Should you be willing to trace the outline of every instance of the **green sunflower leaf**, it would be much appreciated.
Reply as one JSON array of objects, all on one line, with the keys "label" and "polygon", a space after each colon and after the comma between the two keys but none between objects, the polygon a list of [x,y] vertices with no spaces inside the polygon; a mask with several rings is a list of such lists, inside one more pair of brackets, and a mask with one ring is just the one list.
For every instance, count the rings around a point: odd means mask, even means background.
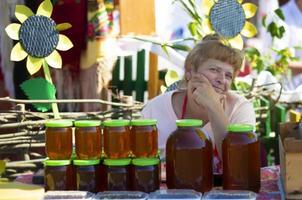
[{"label": "green sunflower leaf", "polygon": [[[46,80],[42,78],[33,78],[22,83],[20,86],[28,98],[28,99],[33,100],[50,100],[55,99],[56,90],[55,86]],[[49,103],[34,103],[33,105],[38,111],[45,112],[51,109],[51,104]]]},{"label": "green sunflower leaf", "polygon": [[278,17],[284,21],[285,19],[285,17],[281,9],[277,9],[274,11]]}]

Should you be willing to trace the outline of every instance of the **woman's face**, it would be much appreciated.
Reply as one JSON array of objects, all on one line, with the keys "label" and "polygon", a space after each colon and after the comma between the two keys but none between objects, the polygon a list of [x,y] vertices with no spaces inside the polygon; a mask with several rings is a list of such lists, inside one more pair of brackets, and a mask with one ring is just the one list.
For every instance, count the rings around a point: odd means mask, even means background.
[{"label": "woman's face", "polygon": [[200,73],[204,75],[208,80],[211,84],[214,89],[217,93],[224,94],[228,91],[231,85],[233,77],[234,72],[234,68],[229,64],[218,60],[212,59],[208,59],[207,61],[203,62],[201,66],[200,65],[196,73]]}]

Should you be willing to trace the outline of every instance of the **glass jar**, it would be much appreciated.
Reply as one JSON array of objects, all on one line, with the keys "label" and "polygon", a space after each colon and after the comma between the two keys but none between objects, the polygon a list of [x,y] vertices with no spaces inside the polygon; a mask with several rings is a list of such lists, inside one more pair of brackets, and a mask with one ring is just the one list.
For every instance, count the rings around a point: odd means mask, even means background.
[{"label": "glass jar", "polygon": [[104,128],[104,152],[107,158],[111,159],[115,159],[126,158],[129,156],[130,152],[130,121],[128,120],[107,120],[103,122]]},{"label": "glass jar", "polygon": [[78,159],[91,160],[96,159],[100,159],[101,155],[102,146],[101,135],[101,126],[100,128],[101,123],[100,121],[88,120],[78,120],[80,121],[75,121],[75,138],[76,154]]},{"label": "glass jar", "polygon": [[147,157],[156,157],[158,150],[158,131],[156,126],[157,120],[153,119],[138,119],[136,120],[132,120],[131,123],[132,127],[131,128],[131,150],[133,155],[138,158]]},{"label": "glass jar", "polygon": [[224,139],[222,144],[223,172],[223,189],[232,190],[248,190],[258,192],[260,188],[260,149],[259,142],[256,135],[253,132],[254,127],[250,125],[244,124],[230,124],[227,128],[228,133]]},{"label": "glass jar", "polygon": [[132,182],[132,189],[135,191],[141,191],[149,193],[149,192],[153,192],[159,189],[160,185],[160,181],[159,166],[160,166],[158,158],[140,158],[136,159],[132,159],[132,168],[131,172]]},{"label": "glass jar", "polygon": [[104,160],[105,170],[105,190],[112,191],[122,191],[129,190],[131,189],[130,174],[130,166],[131,159],[106,159]]},{"label": "glass jar", "polygon": [[45,149],[47,157],[52,160],[69,160],[71,156],[72,152],[72,121],[66,120],[50,120],[45,123],[46,128],[45,133]]},{"label": "glass jar", "polygon": [[170,189],[193,189],[200,192],[205,192],[211,190],[213,186],[213,151],[212,144],[210,140],[205,133],[201,130],[202,122],[201,120],[187,119],[182,120],[176,120],[177,129],[173,132],[171,134],[168,138],[166,146],[166,169],[167,187]]},{"label": "glass jar", "polygon": [[75,167],[76,181],[76,188],[77,190],[93,192],[95,193],[100,191],[101,189],[101,184],[100,165],[100,160],[74,160],[73,163]]},{"label": "glass jar", "polygon": [[45,166],[44,171],[45,169],[44,177],[45,191],[52,190],[71,190],[73,189],[73,185],[72,181],[73,173],[70,160],[45,160],[44,165]]}]

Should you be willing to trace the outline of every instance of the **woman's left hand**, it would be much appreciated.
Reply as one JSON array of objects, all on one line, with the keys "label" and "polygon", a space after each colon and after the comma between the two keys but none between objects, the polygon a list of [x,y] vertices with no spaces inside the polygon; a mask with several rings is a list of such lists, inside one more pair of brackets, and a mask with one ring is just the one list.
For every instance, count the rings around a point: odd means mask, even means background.
[{"label": "woman's left hand", "polygon": [[206,108],[214,108],[218,106],[223,106],[224,108],[225,94],[220,93],[216,92],[212,85],[207,78],[207,77],[200,73],[193,75],[193,79],[197,79],[200,80],[201,84],[198,84],[198,85],[192,94],[192,96],[196,103],[199,104],[203,105]]}]

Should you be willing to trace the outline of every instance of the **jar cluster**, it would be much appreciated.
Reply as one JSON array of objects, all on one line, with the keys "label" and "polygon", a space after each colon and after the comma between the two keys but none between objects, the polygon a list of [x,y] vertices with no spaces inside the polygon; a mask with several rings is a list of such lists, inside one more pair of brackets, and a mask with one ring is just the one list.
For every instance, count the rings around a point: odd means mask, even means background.
[{"label": "jar cluster", "polygon": [[54,120],[46,122],[46,131],[45,135],[46,139],[46,153],[49,159],[45,161],[45,190],[81,190],[95,192],[107,190],[111,191],[120,190],[133,190],[147,192],[151,192],[159,189],[160,179],[160,163],[158,157],[158,135],[156,125],[156,120],[150,119],[142,119],[138,120],[108,120],[104,121],[84,120],[75,121],[61,120]]}]

